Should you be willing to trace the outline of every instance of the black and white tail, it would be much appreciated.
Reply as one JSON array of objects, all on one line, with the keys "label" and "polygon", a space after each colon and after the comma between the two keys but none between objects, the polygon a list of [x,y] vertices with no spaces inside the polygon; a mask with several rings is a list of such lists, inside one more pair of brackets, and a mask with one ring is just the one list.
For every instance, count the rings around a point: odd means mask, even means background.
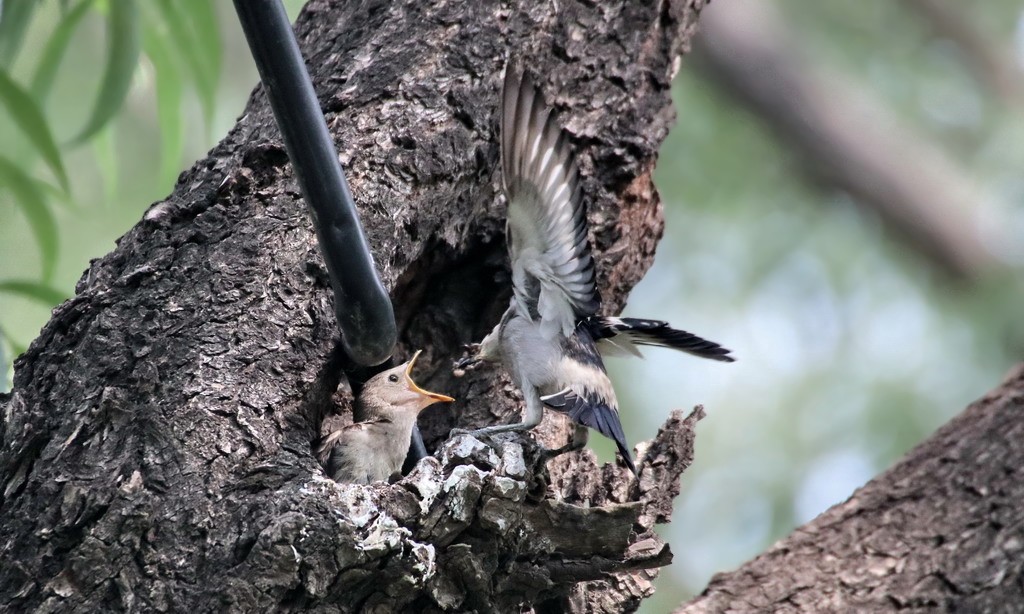
[{"label": "black and white tail", "polygon": [[609,355],[622,355],[643,356],[637,346],[643,345],[664,347],[688,353],[700,357],[725,362],[735,362],[729,350],[714,342],[707,340],[688,332],[672,328],[666,322],[654,320],[592,316],[582,321],[581,325],[586,326],[591,335],[595,339],[602,354]]}]

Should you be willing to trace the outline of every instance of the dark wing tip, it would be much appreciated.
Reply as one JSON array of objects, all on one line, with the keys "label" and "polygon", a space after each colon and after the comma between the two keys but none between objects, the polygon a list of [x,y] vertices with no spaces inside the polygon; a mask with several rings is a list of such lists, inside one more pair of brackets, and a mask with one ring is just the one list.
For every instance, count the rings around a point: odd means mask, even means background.
[{"label": "dark wing tip", "polygon": [[585,424],[596,429],[603,435],[613,440],[624,462],[633,474],[638,477],[638,472],[634,463],[631,452],[627,444],[626,439],[621,423],[618,412],[602,402],[590,404],[591,424]]},{"label": "dark wing tip", "polygon": [[631,455],[630,451],[625,447],[624,443],[616,441],[619,452],[624,462],[627,467],[635,477],[639,478],[639,474]]},{"label": "dark wing tip", "polygon": [[626,439],[619,415],[617,411],[600,398],[589,400],[570,390],[564,390],[541,399],[549,407],[567,415],[575,422],[584,426],[594,429],[615,442],[617,448],[625,464],[635,476],[639,477],[638,472],[627,444]]}]

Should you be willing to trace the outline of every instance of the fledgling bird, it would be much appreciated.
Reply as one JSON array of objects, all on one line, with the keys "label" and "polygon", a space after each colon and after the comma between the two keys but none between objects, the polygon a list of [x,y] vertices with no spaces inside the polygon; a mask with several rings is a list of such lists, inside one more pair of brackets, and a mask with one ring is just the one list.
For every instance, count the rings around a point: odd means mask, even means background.
[{"label": "fledgling bird", "polygon": [[588,225],[577,164],[566,135],[529,75],[511,64],[505,68],[500,124],[500,145],[504,192],[508,203],[506,235],[512,269],[513,295],[510,305],[495,328],[475,347],[475,354],[456,363],[457,370],[481,361],[502,361],[524,394],[526,406],[521,422],[467,431],[474,436],[528,430],[540,423],[545,406],[568,415],[577,425],[571,444],[549,452],[553,455],[583,447],[587,440],[587,426],[614,440],[628,468],[637,474],[622,428],[615,393],[603,364],[602,353],[640,355],[637,345],[663,346],[718,361],[733,362],[728,349],[660,321],[598,316],[599,300],[595,285],[595,269],[588,240]]},{"label": "fledgling bird", "polygon": [[400,471],[409,450],[412,430],[420,411],[436,402],[453,402],[453,397],[427,391],[419,387],[411,377],[413,365],[421,352],[417,351],[408,362],[380,373],[369,379],[356,399],[353,414],[358,421],[330,433],[317,444],[316,455],[328,476],[339,482],[364,484],[387,479]]}]

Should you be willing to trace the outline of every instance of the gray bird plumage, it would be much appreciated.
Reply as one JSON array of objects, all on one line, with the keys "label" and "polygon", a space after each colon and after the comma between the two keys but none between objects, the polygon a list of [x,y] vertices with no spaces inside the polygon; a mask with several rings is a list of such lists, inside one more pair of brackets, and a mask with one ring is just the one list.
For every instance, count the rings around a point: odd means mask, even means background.
[{"label": "gray bird plumage", "polygon": [[639,356],[637,345],[660,345],[719,360],[732,361],[728,351],[714,343],[653,320],[606,318],[595,315],[599,306],[593,259],[590,252],[586,214],[577,164],[566,135],[530,76],[512,64],[506,67],[501,108],[501,157],[504,189],[508,205],[506,236],[512,269],[513,300],[498,324],[479,344],[476,354],[458,363],[460,367],[482,360],[503,362],[523,392],[526,406],[521,423],[487,427],[471,432],[480,435],[531,429],[541,421],[545,406],[568,415],[578,426],[572,443],[559,452],[580,447],[586,442],[587,426],[614,440],[629,469],[636,472],[618,414],[618,404],[599,350],[608,349]]},{"label": "gray bird plumage", "polygon": [[451,397],[423,390],[412,380],[411,372],[419,351],[408,362],[380,373],[369,379],[355,400],[354,415],[359,421],[332,432],[317,443],[315,453],[328,476],[339,482],[366,484],[387,479],[400,471],[408,452],[412,430],[420,411],[433,403],[454,401]]}]

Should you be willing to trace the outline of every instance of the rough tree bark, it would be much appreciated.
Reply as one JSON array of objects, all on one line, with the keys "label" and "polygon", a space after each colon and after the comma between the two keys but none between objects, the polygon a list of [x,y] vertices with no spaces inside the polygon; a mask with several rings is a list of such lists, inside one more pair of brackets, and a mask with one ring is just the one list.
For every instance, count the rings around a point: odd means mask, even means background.
[{"label": "rough tree bark", "polygon": [[[392,611],[519,611],[523,602],[537,610],[628,611],[651,591],[652,570],[671,558],[651,526],[668,520],[680,473],[690,461],[694,417],[674,414],[642,457],[641,480],[631,487],[621,467],[599,467],[588,451],[539,468],[533,444],[513,437],[492,449],[466,437],[449,442],[397,485],[340,486],[324,478],[309,448],[325,413],[345,414],[351,405],[332,349],[335,326],[326,276],[306,212],[264,97],[257,89],[235,129],[123,238],[115,251],[93,264],[16,366],[14,390],[0,399],[0,609],[7,611],[253,611],[324,609]],[[454,381],[449,362],[493,324],[509,298],[495,136],[497,97],[505,57],[516,53],[536,72],[579,148],[605,310],[616,312],[650,263],[663,225],[651,176],[658,148],[673,121],[669,84],[703,1],[693,0],[522,3],[370,0],[358,2],[315,0],[304,9],[295,27],[357,200],[376,260],[395,303],[401,334],[400,355],[425,347],[426,385],[461,399],[455,410],[430,410],[423,421],[429,446],[437,449],[451,427],[509,420],[520,401],[499,371],[481,371]],[[547,441],[565,440],[565,424],[550,418],[539,433]]]},{"label": "rough tree bark", "polygon": [[702,596],[676,610],[676,614],[763,612],[936,612],[991,613],[1024,611],[1024,459],[1024,367],[1019,365],[1000,387],[979,400],[890,469],[853,494],[848,501],[835,506],[736,571],[715,576]]}]

